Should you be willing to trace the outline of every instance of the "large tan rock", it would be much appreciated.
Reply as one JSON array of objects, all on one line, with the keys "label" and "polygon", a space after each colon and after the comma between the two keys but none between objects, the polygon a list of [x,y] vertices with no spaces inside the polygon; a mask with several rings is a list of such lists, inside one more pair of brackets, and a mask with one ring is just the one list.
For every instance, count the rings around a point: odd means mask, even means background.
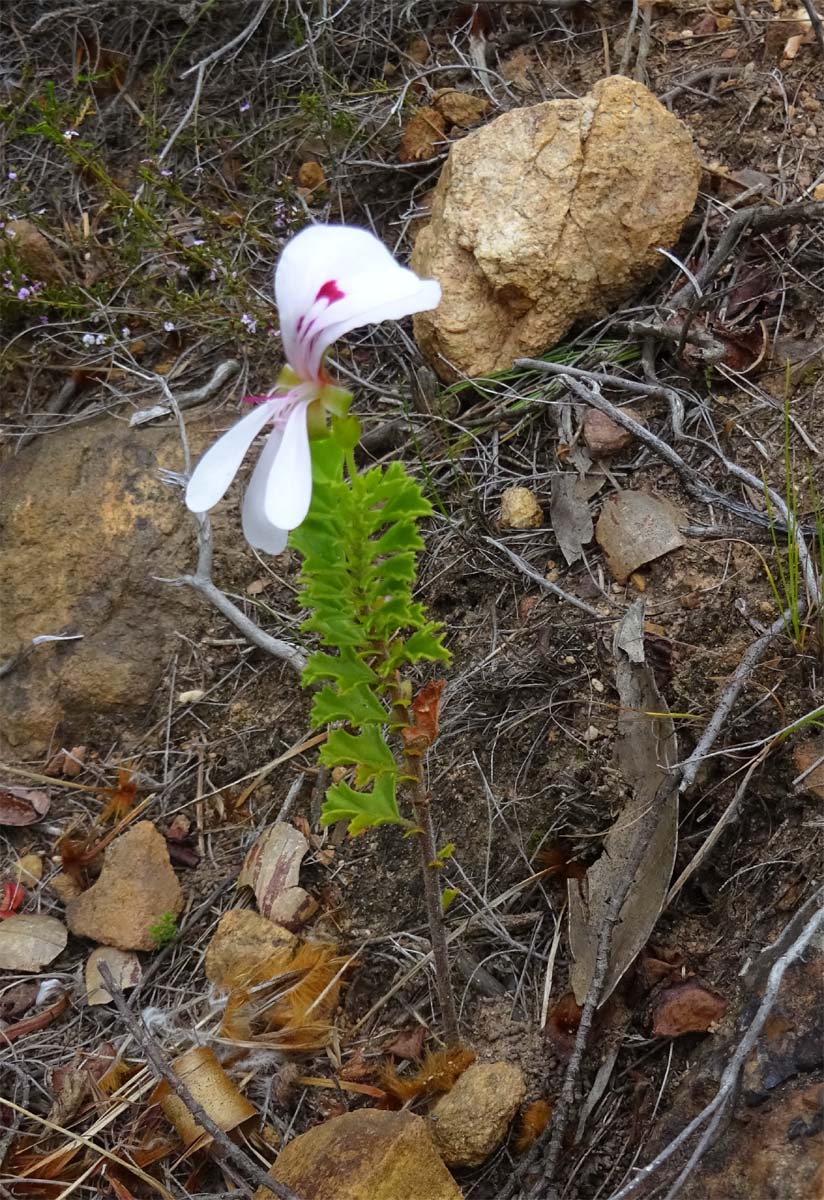
[{"label": "large tan rock", "polygon": [[429,1118],[436,1149],[449,1166],[477,1166],[484,1162],[503,1142],[510,1123],[525,1096],[525,1083],[522,1069],[514,1064],[501,1062],[471,1065],[459,1078],[451,1090],[434,1107]]},{"label": "large tan rock", "polygon": [[700,169],[688,130],[643,85],[617,75],[601,81],[580,100],[556,100],[506,113],[453,145],[434,194],[431,221],[418,235],[411,262],[417,273],[440,280],[444,296],[438,309],[414,317],[418,343],[442,378],[450,380],[460,371],[473,377],[509,367],[515,357],[538,354],[557,342],[576,321],[606,313],[636,290],[663,263],[656,247],[673,245],[696,200]]},{"label": "large tan rock", "polygon": [[170,863],[166,841],[150,821],[141,821],[116,840],[106,851],[100,876],[92,886],[67,904],[66,918],[69,929],[73,934],[124,950],[151,950],[156,948],[156,940],[149,931],[168,913],[177,916],[182,910],[184,901],[180,885]]},{"label": "large tan rock", "polygon": [[[0,585],[3,613],[0,622],[0,660],[29,643],[34,636],[70,631],[84,634],[82,639],[38,646],[0,682],[0,751],[16,755],[42,752],[53,738],[62,741],[87,730],[90,717],[115,712],[132,712],[152,701],[179,640],[174,631],[209,619],[203,603],[185,589],[171,589],[157,578],[181,574],[192,567],[195,550],[192,524],[178,492],[159,481],[158,469],[182,470],[182,452],[175,428],[130,429],[125,422],[108,417],[69,426],[36,440],[4,464],[0,501],[0,539],[3,545]],[[212,433],[193,429],[193,454]]]},{"label": "large tan rock", "polygon": [[204,969],[207,979],[219,988],[230,988],[237,985],[241,978],[250,976],[275,954],[292,950],[297,946],[297,937],[288,930],[249,909],[231,909],[222,916],[205,954]]},{"label": "large tan rock", "polygon": [[[304,1200],[461,1200],[461,1192],[435,1150],[424,1120],[407,1112],[386,1112],[369,1109],[361,1109],[324,1122],[297,1137],[284,1148],[270,1173],[274,1179],[289,1186]],[[272,1200],[270,1195],[262,1186],[255,1194],[255,1200]]]}]

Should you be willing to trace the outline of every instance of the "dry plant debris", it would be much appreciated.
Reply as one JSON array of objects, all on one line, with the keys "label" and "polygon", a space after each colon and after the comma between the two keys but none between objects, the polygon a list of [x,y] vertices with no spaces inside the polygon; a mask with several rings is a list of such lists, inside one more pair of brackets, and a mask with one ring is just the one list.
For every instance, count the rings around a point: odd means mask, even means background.
[{"label": "dry plant debris", "polygon": [[68,932],[64,924],[53,917],[32,913],[14,913],[0,923],[0,970],[34,972],[39,971],[60,955],[67,946]]}]

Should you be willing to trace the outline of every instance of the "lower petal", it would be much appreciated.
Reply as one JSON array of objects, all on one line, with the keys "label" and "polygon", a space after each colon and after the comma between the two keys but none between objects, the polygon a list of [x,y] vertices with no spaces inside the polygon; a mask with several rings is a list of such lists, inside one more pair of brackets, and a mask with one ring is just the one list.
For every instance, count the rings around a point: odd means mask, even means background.
[{"label": "lower petal", "polygon": [[256,407],[223,435],[201,458],[193,473],[186,489],[185,502],[190,511],[200,513],[208,511],[222,498],[234,478],[251,443],[271,418],[276,405],[270,402]]},{"label": "lower petal", "polygon": [[276,460],[282,439],[282,433],[278,430],[274,430],[267,440],[253,472],[244,499],[242,511],[242,523],[244,535],[251,546],[267,553],[275,555],[282,553],[286,545],[288,535],[286,531],[272,524],[268,519],[265,512],[265,496],[268,479]]},{"label": "lower petal", "polygon": [[267,479],[264,504],[265,517],[270,524],[281,529],[290,530],[299,526],[306,516],[311,501],[312,483],[312,472],[307,425],[307,403],[298,403],[293,409],[287,420],[279,447]]}]

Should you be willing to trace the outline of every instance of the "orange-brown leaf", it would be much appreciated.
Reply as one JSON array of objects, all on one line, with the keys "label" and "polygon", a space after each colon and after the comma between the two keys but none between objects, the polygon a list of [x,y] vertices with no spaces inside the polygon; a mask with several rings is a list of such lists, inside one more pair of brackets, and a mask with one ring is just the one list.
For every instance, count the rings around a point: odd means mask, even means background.
[{"label": "orange-brown leaf", "polygon": [[411,724],[403,727],[401,731],[405,748],[409,750],[422,751],[428,749],[438,737],[439,716],[442,694],[445,684],[445,680],[434,680],[425,685],[412,702],[409,709],[412,719]]}]

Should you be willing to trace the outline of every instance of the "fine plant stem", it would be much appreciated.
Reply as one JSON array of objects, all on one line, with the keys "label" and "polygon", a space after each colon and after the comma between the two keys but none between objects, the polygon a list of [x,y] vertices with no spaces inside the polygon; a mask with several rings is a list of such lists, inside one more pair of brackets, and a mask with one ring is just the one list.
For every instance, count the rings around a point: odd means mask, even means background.
[{"label": "fine plant stem", "polygon": [[423,780],[421,755],[413,752],[404,752],[404,760],[409,796],[419,831],[415,834],[418,844],[438,996],[445,1036],[448,1045],[457,1045],[460,1040],[455,1002],[451,982],[445,925],[441,901],[440,876],[430,799]]}]

